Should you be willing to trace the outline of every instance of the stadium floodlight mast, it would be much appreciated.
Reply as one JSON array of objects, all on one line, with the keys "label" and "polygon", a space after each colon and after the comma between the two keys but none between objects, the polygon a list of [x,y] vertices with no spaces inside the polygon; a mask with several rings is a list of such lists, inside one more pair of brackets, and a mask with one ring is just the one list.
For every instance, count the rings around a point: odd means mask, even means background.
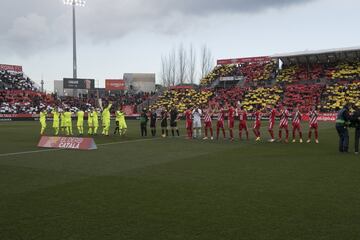
[{"label": "stadium floodlight mast", "polygon": [[[73,20],[72,19],[73,25],[73,79],[77,79],[77,53],[76,34],[76,7],[84,7],[86,2],[86,0],[64,0],[64,4],[66,5],[70,5],[72,6]],[[77,90],[74,90],[74,95],[77,96]]]}]

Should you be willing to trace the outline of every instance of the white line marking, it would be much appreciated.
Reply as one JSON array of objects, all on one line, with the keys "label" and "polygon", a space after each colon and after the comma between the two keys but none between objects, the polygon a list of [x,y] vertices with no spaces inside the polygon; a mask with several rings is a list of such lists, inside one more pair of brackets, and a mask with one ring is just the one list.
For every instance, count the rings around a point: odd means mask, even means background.
[{"label": "white line marking", "polygon": [[40,150],[28,151],[22,152],[10,153],[0,154],[0,157],[12,156],[21,155],[28,154],[37,153],[48,152],[55,151],[59,151],[62,149],[47,149],[45,150]]},{"label": "white line marking", "polygon": [[162,138],[149,138],[147,139],[142,139],[132,140],[124,141],[114,142],[99,144],[96,145],[98,146],[106,146],[120,144],[131,143],[142,142],[154,140],[159,140]]},{"label": "white line marking", "polygon": [[[8,153],[0,154],[0,157],[14,156],[19,155],[31,154],[36,153],[48,152],[66,150],[64,149],[45,149],[43,150],[26,151],[22,152]],[[159,140],[162,138],[151,138],[147,139],[141,139],[124,141],[114,142],[99,144],[96,145],[98,146],[105,146],[121,144],[133,143],[149,141],[154,140]]]}]

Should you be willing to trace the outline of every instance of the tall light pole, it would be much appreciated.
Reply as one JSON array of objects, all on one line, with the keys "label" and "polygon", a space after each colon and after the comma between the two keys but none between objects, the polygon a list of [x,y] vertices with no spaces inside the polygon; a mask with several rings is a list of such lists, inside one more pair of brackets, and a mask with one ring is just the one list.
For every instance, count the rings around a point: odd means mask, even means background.
[{"label": "tall light pole", "polygon": [[[85,6],[86,0],[64,0],[64,4],[66,5],[70,5],[72,6],[73,20],[72,18],[73,28],[73,79],[77,79],[77,53],[76,34],[76,7],[78,6],[82,7]],[[77,91],[75,88],[74,92],[74,96],[77,96]]]}]

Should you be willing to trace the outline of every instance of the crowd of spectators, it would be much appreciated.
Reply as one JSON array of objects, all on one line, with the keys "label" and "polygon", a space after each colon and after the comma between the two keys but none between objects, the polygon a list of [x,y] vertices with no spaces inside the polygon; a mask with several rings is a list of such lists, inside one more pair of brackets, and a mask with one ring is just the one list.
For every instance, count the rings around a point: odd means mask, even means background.
[{"label": "crowd of spectators", "polygon": [[[229,89],[219,88],[210,90],[180,89],[165,91],[151,107],[169,109],[174,106],[178,108],[179,112],[183,112],[188,108],[207,105],[227,105],[231,103],[241,103],[247,111],[252,111],[259,106],[265,108],[269,105],[277,106],[284,105],[291,109],[298,104],[302,112],[307,112],[314,104],[322,112],[334,112],[346,103],[360,104],[360,61],[306,65],[296,64],[284,65],[281,70],[277,71],[277,63],[273,61],[239,64],[219,65],[202,81],[200,85],[209,85],[220,77],[241,76],[248,82],[258,83],[274,79],[278,80],[271,85],[251,84],[238,85]],[[99,107],[99,102],[96,96],[86,96],[77,98],[71,97],[59,97],[53,94],[40,93],[33,82],[22,73],[0,71],[0,114],[17,114],[21,113],[32,114],[36,113],[45,106],[61,106],[70,108],[74,112],[80,109],[87,110],[94,107]],[[138,106],[149,101],[156,93],[127,93],[112,95],[101,98],[104,106],[110,101],[114,102],[114,109],[122,106],[127,109],[127,113],[136,113]],[[319,82],[319,79],[327,80]]]},{"label": "crowd of spectators", "polygon": [[333,112],[338,110],[342,107],[343,107],[345,103],[349,103],[354,104],[360,107],[360,82],[355,82],[349,83],[345,82],[341,82],[339,83],[335,83],[337,84],[327,86],[326,89],[323,94],[323,100],[320,106],[320,109],[325,112]]},{"label": "crowd of spectators", "polygon": [[47,105],[52,104],[54,100],[52,95],[42,94],[44,93],[34,92],[29,90],[25,91],[17,90],[0,90],[0,114],[23,114],[25,113],[30,114],[34,114],[38,112],[41,108]]},{"label": "crowd of spectators", "polygon": [[208,74],[205,78],[201,80],[201,85],[208,86],[221,77],[243,77],[248,84],[255,83],[263,83],[275,79],[277,83],[286,84],[296,84],[308,81],[315,81],[323,79],[328,80],[355,80],[360,78],[360,61],[327,63],[319,64],[285,64],[279,70],[277,62],[273,60],[268,62],[221,65],[215,67],[212,72]]},{"label": "crowd of spectators", "polygon": [[269,62],[261,62],[255,63],[245,64],[240,67],[241,74],[245,77],[246,82],[261,82],[268,81],[274,79],[275,79],[276,75],[277,68],[277,64],[274,60]]},{"label": "crowd of spectators", "polygon": [[276,61],[270,60],[272,61],[264,62],[249,63],[237,64],[219,65],[214,68],[212,72],[208,74],[205,78],[201,80],[201,85],[206,86],[210,85],[213,82],[222,77],[243,77],[246,82],[259,82],[268,81],[276,78],[277,65]]},{"label": "crowd of spectators", "polygon": [[324,86],[317,84],[296,84],[294,85],[288,85],[284,88],[284,92],[282,101],[282,105],[287,106],[291,111],[294,107],[299,106],[299,110],[302,112],[309,112],[313,105],[318,106],[320,105],[321,101],[322,92],[324,91]]},{"label": "crowd of spectators", "polygon": [[325,65],[316,64],[308,66],[307,67],[304,63],[299,65],[284,65],[280,71],[276,79],[278,83],[298,83],[304,81],[311,81],[318,80],[323,77],[325,76]]},{"label": "crowd of spectators", "polygon": [[210,101],[210,104],[213,106],[224,105],[229,105],[227,104],[242,102],[246,93],[247,89],[238,87],[233,87],[229,89],[221,89],[221,88],[214,91],[214,93]]},{"label": "crowd of spectators", "polygon": [[163,95],[159,97],[158,101],[149,108],[156,109],[164,108],[169,111],[174,105],[180,113],[183,113],[186,109],[195,107],[196,106],[202,106],[207,105],[214,92],[207,90],[198,91],[193,89],[180,89],[178,90],[173,90],[165,91]]},{"label": "crowd of spectators", "polygon": [[256,110],[257,107],[264,109],[268,106],[278,106],[280,101],[281,101],[281,97],[283,93],[283,90],[279,87],[276,86],[272,87],[264,87],[249,89],[245,95],[244,101],[242,102],[242,106],[248,111],[252,111]]},{"label": "crowd of spectators", "polygon": [[[54,94],[46,94],[30,90],[0,90],[0,114],[33,114],[37,113],[45,106],[58,106],[64,108],[70,108],[70,111],[75,112],[81,109],[86,111],[94,107],[99,107],[99,100],[95,97],[59,97]],[[105,106],[109,101],[113,102],[114,110],[120,106],[126,109],[128,113],[136,113],[138,105],[150,98],[154,93],[135,93],[133,94],[122,94],[107,96],[109,97],[100,98]]]},{"label": "crowd of spectators", "polygon": [[351,80],[356,79],[360,77],[360,62],[351,62],[353,63],[347,62],[342,62],[344,63],[333,64],[329,65],[326,70],[326,77],[329,79],[336,80],[334,79],[343,80]]},{"label": "crowd of spectators", "polygon": [[231,65],[219,65],[214,68],[205,78],[201,80],[200,84],[204,86],[210,85],[211,83],[215,81],[221,77],[236,76],[240,75],[239,74],[237,65],[233,64],[229,64]]},{"label": "crowd of spectators", "polygon": [[0,90],[27,90],[36,91],[37,89],[35,86],[34,82],[29,78],[24,75],[24,73],[11,72],[7,71],[0,71]]}]

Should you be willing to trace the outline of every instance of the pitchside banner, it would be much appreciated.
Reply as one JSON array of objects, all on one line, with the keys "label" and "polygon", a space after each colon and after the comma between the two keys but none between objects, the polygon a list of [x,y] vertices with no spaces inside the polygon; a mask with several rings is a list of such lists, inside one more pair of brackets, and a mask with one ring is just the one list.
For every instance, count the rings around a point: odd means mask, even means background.
[{"label": "pitchside banner", "polygon": [[17,72],[21,72],[23,71],[22,66],[12,65],[0,64],[0,71],[8,71]]},{"label": "pitchside banner", "polygon": [[108,91],[122,91],[126,90],[125,81],[120,79],[109,79],[105,80],[105,89]]},{"label": "pitchside banner", "polygon": [[80,79],[64,78],[63,81],[63,88],[66,89],[84,89],[91,90],[95,88],[95,80],[93,79]]},{"label": "pitchside banner", "polygon": [[45,148],[65,149],[74,150],[93,150],[97,149],[97,147],[93,139],[91,138],[85,138],[65,137],[52,137],[42,136],[39,143],[38,142],[38,147]]}]

